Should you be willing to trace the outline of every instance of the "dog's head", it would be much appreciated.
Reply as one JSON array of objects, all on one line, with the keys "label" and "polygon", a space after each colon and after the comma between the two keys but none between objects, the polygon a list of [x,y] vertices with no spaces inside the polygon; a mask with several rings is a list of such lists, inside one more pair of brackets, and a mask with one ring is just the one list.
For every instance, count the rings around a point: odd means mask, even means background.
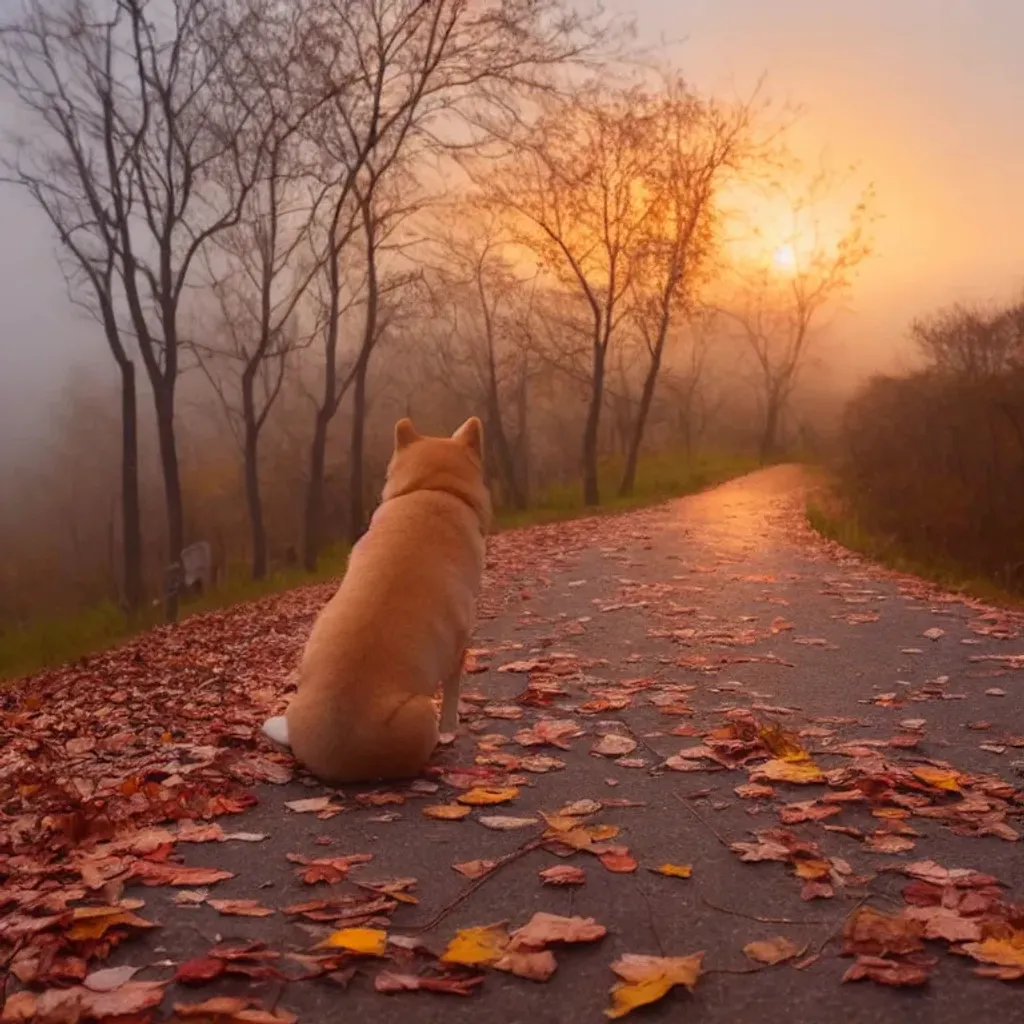
[{"label": "dog's head", "polygon": [[384,501],[420,490],[435,490],[451,494],[468,504],[477,515],[482,530],[486,532],[490,525],[491,511],[490,497],[483,478],[483,425],[476,416],[466,420],[449,439],[419,435],[409,418],[399,420],[395,428],[395,445],[382,495]]}]

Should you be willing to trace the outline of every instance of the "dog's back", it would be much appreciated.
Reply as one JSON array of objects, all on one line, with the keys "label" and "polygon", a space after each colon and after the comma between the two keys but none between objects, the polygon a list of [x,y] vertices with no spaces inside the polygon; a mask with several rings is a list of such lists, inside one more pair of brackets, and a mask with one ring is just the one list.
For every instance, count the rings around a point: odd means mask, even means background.
[{"label": "dog's back", "polygon": [[423,767],[438,740],[437,719],[432,697],[439,683],[457,670],[472,628],[484,556],[484,534],[491,511],[477,451],[460,439],[402,438],[401,424],[396,432],[396,448],[382,502],[352,554],[343,583],[316,621],[301,662],[298,692],[287,713],[289,739],[294,753],[319,777],[332,781],[408,776]]}]

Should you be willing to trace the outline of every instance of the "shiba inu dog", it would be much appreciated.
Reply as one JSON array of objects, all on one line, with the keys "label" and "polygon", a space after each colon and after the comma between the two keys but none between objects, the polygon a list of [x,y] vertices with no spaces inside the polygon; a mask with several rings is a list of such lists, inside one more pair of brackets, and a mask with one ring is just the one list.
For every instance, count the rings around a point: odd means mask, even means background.
[{"label": "shiba inu dog", "polygon": [[[473,626],[485,555],[485,536],[490,524],[491,502],[483,477],[483,429],[479,418],[471,417],[449,438],[419,436],[409,419],[399,420],[381,501],[364,536],[355,544],[341,586],[318,616],[305,647],[298,673],[298,689],[284,716],[268,719],[262,730],[274,742],[286,746],[321,780],[336,783],[407,777],[423,769],[442,734],[455,734],[463,657]],[[443,691],[439,728],[433,697],[440,683]]]}]

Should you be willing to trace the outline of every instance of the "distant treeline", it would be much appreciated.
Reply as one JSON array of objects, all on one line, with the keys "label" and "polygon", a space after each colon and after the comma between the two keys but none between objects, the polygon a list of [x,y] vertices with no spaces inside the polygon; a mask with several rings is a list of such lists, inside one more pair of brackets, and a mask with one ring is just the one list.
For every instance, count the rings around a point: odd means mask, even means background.
[{"label": "distant treeline", "polygon": [[1024,300],[990,309],[954,306],[913,325],[911,333],[927,363],[920,371],[903,377],[875,377],[849,406],[844,426],[841,471],[844,497],[866,530],[894,540],[906,554],[931,562],[945,562],[988,577],[1009,589],[1024,591]]}]

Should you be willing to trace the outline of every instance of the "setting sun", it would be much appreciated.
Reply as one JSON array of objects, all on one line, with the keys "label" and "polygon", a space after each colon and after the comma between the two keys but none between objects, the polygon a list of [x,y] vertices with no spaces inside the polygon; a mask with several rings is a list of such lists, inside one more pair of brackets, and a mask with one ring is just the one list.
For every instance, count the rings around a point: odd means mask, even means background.
[{"label": "setting sun", "polygon": [[797,265],[796,254],[793,245],[787,243],[782,245],[775,249],[772,255],[772,261],[775,268],[781,272],[787,273],[791,273],[795,272]]}]

